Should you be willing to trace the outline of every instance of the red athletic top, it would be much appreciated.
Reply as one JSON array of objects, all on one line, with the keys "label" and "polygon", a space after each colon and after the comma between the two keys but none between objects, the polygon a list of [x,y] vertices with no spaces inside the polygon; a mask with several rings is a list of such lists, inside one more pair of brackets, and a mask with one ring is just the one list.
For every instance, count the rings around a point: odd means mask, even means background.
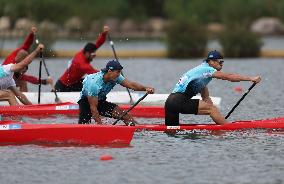
[{"label": "red athletic top", "polygon": [[[90,74],[98,72],[99,71],[95,69],[91,66],[90,62],[85,58],[82,48],[72,59],[70,65],[64,73],[59,79],[64,85],[69,86],[70,86],[80,81],[82,77],[86,74]],[[101,34],[100,34],[96,41],[96,47],[97,49],[105,42],[107,33],[103,33]]]},{"label": "red athletic top", "polygon": [[[16,63],[15,59],[18,52],[22,49],[26,51],[28,51],[32,44],[34,39],[34,34],[32,31],[27,37],[22,45],[11,53],[12,54],[9,54],[2,64],[3,65],[12,64],[16,64]],[[28,75],[23,74],[23,75],[19,77],[19,79],[35,84],[39,84],[39,79],[36,77]]]},{"label": "red athletic top", "polygon": [[34,35],[32,31],[27,37],[24,42],[23,45],[22,45],[11,53],[11,54],[7,56],[7,57],[2,64],[4,65],[11,64],[16,64],[16,63],[15,59],[18,52],[22,49],[26,50],[24,51],[28,51],[28,50],[31,46],[33,42],[34,38]]},{"label": "red athletic top", "polygon": [[[39,78],[29,75],[25,74],[23,75],[22,75],[17,79],[20,79],[28,82],[34,84],[39,84]],[[46,82],[47,84],[46,79],[41,79],[41,84],[46,84]]]}]

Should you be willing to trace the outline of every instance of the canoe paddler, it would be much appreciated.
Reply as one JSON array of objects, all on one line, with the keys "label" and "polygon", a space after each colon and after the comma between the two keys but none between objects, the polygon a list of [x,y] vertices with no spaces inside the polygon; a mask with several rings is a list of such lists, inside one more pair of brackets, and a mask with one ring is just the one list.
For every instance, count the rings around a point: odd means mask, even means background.
[{"label": "canoe paddler", "polygon": [[[126,87],[132,89],[136,91],[146,91],[151,94],[154,93],[154,88],[145,86],[136,82],[132,82],[121,75],[121,72],[123,68],[119,62],[114,60],[112,60],[107,63],[106,67],[99,72],[94,74],[87,75],[83,82],[83,87],[81,92],[80,99],[78,102],[79,106],[79,124],[87,124],[91,123],[91,117],[95,120],[97,124],[103,124],[101,117],[102,116],[118,119],[123,113],[123,110],[117,105],[106,100],[106,96],[113,88],[116,84],[120,84],[121,86]],[[130,124],[134,125],[136,122],[131,115],[127,114],[122,119],[126,125],[130,125]]]},{"label": "canoe paddler", "polygon": [[20,72],[20,73],[25,70],[26,70],[26,68],[33,60],[37,55],[44,47],[42,44],[39,44],[35,50],[30,54],[22,60],[19,62],[14,64],[0,65],[0,101],[7,101],[11,105],[18,105],[16,98],[17,97],[24,105],[28,105],[32,104],[27,98],[16,86],[15,80],[13,78],[14,72]]},{"label": "canoe paddler", "polygon": [[[33,43],[35,35],[37,31],[37,28],[33,26],[29,34],[22,45],[7,56],[7,57],[2,64],[2,65],[15,64],[20,62],[24,59],[29,55],[29,50],[31,46]],[[17,88],[18,86],[21,92],[26,92],[28,91],[27,82],[34,84],[39,84],[39,79],[36,77],[31,75],[25,74],[28,68],[28,66],[26,66],[25,69],[20,72],[14,72],[14,77]],[[43,79],[41,80],[41,84],[47,85],[48,84],[53,84],[53,81],[51,77],[47,77],[49,78]]]},{"label": "canoe paddler", "polygon": [[[209,52],[207,57],[202,64],[190,70],[183,74],[179,81],[175,86],[172,92],[167,99],[165,103],[165,124],[169,126],[179,126],[179,114],[211,115],[210,116],[216,124],[224,124],[228,123],[225,119],[221,114],[217,107],[213,105],[212,101],[209,96],[209,91],[207,85],[213,78],[225,80],[233,82],[250,81],[256,83],[260,82],[261,79],[260,76],[252,76],[254,77],[240,75],[235,73],[227,73],[221,72],[222,67],[224,63],[223,57],[220,52],[215,50]],[[199,93],[201,94],[202,100],[192,99],[192,97]]]},{"label": "canoe paddler", "polygon": [[58,92],[70,92],[81,91],[82,89],[82,84],[83,78],[86,74],[90,74],[98,72],[100,70],[95,69],[90,63],[95,58],[96,54],[96,50],[105,42],[107,34],[108,34],[109,28],[108,26],[104,26],[103,31],[98,37],[96,41],[94,42],[90,42],[85,45],[84,48],[77,53],[75,55],[68,64],[67,68],[63,74],[56,83],[55,88]]}]

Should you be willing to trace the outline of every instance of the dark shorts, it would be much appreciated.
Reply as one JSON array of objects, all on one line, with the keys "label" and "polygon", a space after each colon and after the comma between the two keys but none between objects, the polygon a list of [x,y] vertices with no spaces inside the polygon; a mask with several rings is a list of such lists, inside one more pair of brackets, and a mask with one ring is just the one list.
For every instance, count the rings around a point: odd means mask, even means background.
[{"label": "dark shorts", "polygon": [[171,94],[170,94],[165,103],[165,124],[168,126],[178,126],[179,124],[179,114],[197,114],[198,112],[199,100],[197,99],[192,99],[186,95],[182,93],[173,93]]},{"label": "dark shorts", "polygon": [[[79,107],[79,118],[78,123],[81,124],[89,124],[91,123],[92,115],[89,103],[87,98],[83,98],[85,99],[81,99],[78,101]],[[115,108],[117,105],[113,103],[108,102],[105,100],[99,100],[97,109],[98,109],[99,114],[103,116],[112,118],[112,113]]]},{"label": "dark shorts", "polygon": [[64,84],[59,80],[56,82],[55,87],[56,91],[61,92],[80,92],[82,89],[82,83],[83,79],[82,78],[79,82],[75,83],[70,86],[67,86]]}]

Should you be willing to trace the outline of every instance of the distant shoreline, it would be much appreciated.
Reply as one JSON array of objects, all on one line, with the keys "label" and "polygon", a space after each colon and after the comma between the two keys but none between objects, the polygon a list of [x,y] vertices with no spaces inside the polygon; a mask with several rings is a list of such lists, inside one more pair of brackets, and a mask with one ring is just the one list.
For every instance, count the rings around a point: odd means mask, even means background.
[{"label": "distant shoreline", "polygon": [[[133,50],[121,50],[117,51],[118,58],[143,58],[147,57],[152,58],[167,58],[167,51],[165,50],[149,50],[145,51]],[[267,50],[262,50],[259,57],[266,58],[284,58],[284,50],[273,50],[265,49]],[[52,57],[59,58],[69,58],[73,57],[78,50],[55,50],[54,52],[54,56],[50,56]],[[98,50],[97,53],[97,57],[102,57],[100,58],[109,57],[113,57],[113,53],[112,51],[104,50]],[[0,57],[4,58],[8,56],[8,54],[12,52],[14,50],[9,49],[5,49],[1,51],[0,52]]]}]

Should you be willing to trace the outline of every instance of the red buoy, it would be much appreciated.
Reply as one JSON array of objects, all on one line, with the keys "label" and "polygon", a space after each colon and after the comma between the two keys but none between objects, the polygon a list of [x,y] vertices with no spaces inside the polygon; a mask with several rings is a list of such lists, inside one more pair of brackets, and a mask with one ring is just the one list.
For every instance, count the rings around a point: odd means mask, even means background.
[{"label": "red buoy", "polygon": [[243,90],[243,88],[239,86],[238,86],[234,88],[234,91],[237,92],[242,92]]},{"label": "red buoy", "polygon": [[111,160],[114,158],[112,156],[108,154],[105,154],[101,156],[100,159],[100,160],[105,161]]}]

